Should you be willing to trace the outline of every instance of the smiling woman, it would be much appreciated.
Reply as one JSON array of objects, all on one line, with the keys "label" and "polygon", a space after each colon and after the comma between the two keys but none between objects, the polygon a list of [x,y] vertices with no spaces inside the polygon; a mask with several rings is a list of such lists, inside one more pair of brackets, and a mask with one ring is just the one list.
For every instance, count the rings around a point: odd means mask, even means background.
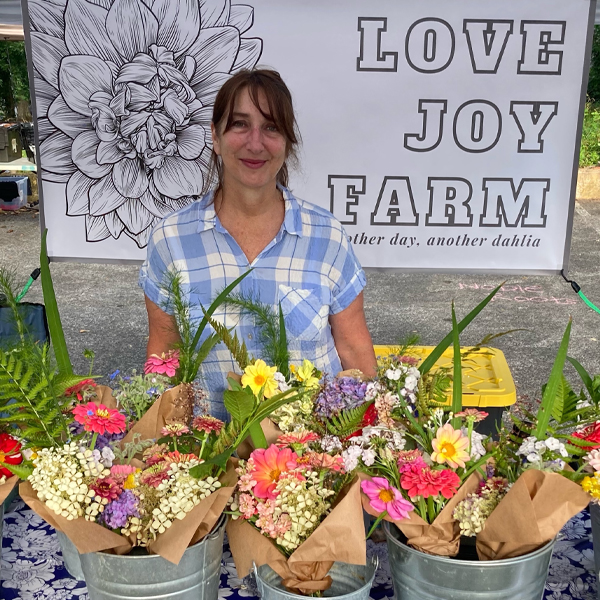
[{"label": "smiling woman", "polygon": [[[164,285],[166,274],[175,270],[180,273],[184,292],[193,306],[192,319],[202,318],[202,306],[207,307],[219,292],[251,267],[252,271],[241,283],[238,291],[278,311],[281,305],[286,327],[291,362],[300,365],[303,359],[310,359],[320,371],[333,375],[344,369],[357,368],[369,375],[374,374],[376,361],[364,314],[362,293],[366,280],[341,224],[327,211],[295,197],[288,188],[288,163],[295,161],[299,138],[290,92],[277,72],[270,70],[244,70],[231,77],[220,90],[215,100],[211,124],[212,150],[208,174],[199,200],[164,219],[150,235],[147,258],[140,273],[140,285],[144,289],[149,318],[148,355],[169,351],[179,341],[168,294]],[[209,390],[212,415],[226,419],[221,393],[227,386],[226,375],[236,367],[228,350],[221,344],[215,347],[202,365],[203,385]],[[261,356],[260,333],[252,318],[231,307],[220,308],[213,316],[229,328],[235,327],[253,357]]]}]

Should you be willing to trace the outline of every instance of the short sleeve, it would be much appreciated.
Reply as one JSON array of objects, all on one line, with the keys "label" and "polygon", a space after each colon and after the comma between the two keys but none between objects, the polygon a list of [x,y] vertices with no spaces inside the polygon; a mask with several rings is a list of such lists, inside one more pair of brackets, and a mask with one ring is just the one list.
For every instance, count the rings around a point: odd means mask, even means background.
[{"label": "short sleeve", "polygon": [[167,281],[166,277],[172,263],[171,255],[162,227],[160,223],[151,234],[147,248],[147,256],[140,270],[138,283],[148,298],[163,310],[169,314],[173,314],[169,295],[166,288]]},{"label": "short sleeve", "polygon": [[331,313],[336,314],[342,311],[352,303],[364,288],[366,284],[366,276],[358,260],[355,255],[346,233],[342,226],[341,233],[341,238],[339,250],[330,270],[330,277],[333,281],[332,296]]}]

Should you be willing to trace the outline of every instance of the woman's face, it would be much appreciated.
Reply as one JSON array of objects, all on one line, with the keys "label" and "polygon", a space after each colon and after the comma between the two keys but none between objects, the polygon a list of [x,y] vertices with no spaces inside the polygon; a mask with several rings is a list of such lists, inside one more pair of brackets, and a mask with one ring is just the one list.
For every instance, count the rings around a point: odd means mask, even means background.
[{"label": "woman's face", "polygon": [[[239,92],[234,106],[232,127],[226,132],[217,132],[212,124],[212,134],[215,153],[222,157],[224,186],[260,190],[274,187],[277,175],[286,158],[286,141],[273,122],[265,118],[253,103],[247,88]],[[258,93],[260,106],[264,113],[268,115],[268,103],[262,91]]]}]

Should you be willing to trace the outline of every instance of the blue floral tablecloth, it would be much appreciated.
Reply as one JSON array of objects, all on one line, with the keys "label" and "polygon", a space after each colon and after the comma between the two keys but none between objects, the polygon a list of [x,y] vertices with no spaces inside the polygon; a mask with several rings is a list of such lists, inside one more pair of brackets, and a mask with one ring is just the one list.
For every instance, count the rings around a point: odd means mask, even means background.
[{"label": "blue floral tablecloth", "polygon": [[[85,584],[72,579],[64,568],[58,542],[53,529],[19,500],[5,516],[3,537],[0,579],[0,598],[7,600],[89,600]],[[589,515],[586,510],[571,520],[562,531],[552,558],[544,596],[544,600],[597,600],[597,587],[591,539],[591,527]],[[237,576],[229,548],[225,544],[221,570],[220,599],[235,600],[239,597],[248,598],[255,596],[256,590],[251,586],[246,586]],[[379,567],[371,593],[372,600],[393,599],[393,591],[387,558],[387,544],[368,542],[368,555],[379,555]]]}]

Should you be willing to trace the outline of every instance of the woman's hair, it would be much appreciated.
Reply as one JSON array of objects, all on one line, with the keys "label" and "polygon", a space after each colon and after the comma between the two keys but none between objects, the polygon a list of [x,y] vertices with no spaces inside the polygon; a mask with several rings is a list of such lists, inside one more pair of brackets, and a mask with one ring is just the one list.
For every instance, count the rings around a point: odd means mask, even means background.
[{"label": "woman's hair", "polygon": [[[248,89],[252,102],[265,118],[271,120],[286,140],[286,159],[277,176],[277,183],[283,186],[288,187],[288,160],[295,166],[298,160],[296,151],[300,141],[300,137],[294,112],[291,94],[278,72],[268,69],[249,70],[245,69],[240,71],[227,80],[218,93],[215,100],[212,121],[217,132],[222,135],[232,127],[235,103],[239,95],[244,89]],[[221,161],[213,149],[210,158],[208,171],[204,181],[202,194],[207,193],[211,188],[216,188],[215,192],[222,188],[223,178]],[[260,108],[259,98],[259,92],[263,92],[268,104],[268,114]]]}]

